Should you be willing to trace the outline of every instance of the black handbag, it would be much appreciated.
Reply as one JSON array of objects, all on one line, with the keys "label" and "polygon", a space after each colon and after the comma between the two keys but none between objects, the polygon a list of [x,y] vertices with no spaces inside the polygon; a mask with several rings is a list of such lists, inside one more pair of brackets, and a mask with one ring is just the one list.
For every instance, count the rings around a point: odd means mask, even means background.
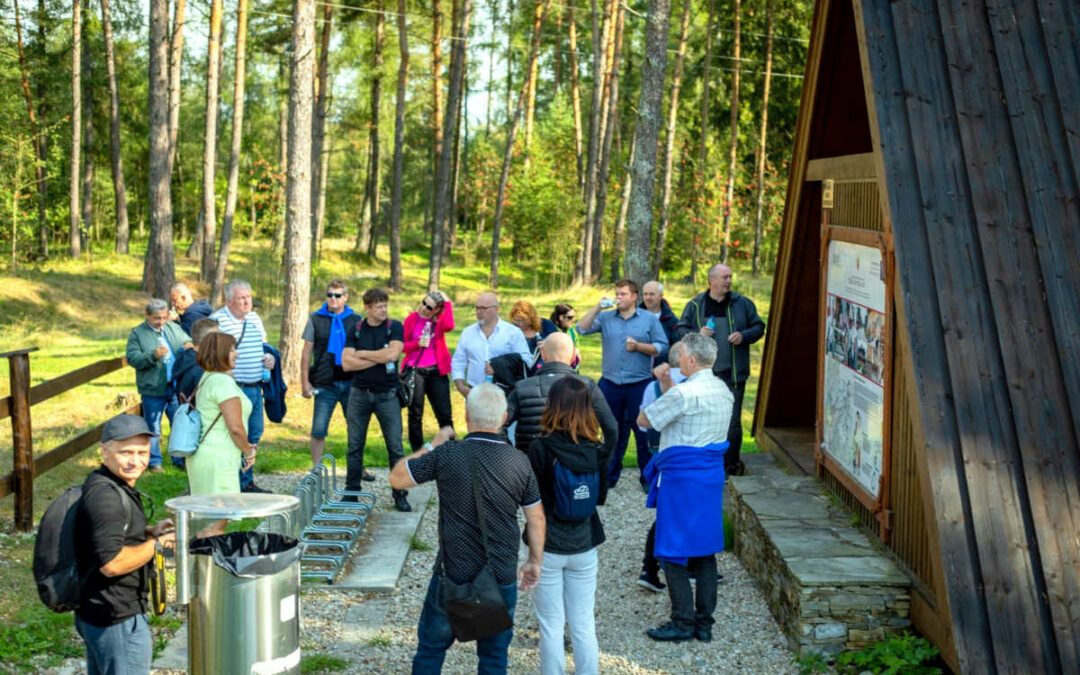
[{"label": "black handbag", "polygon": [[471,582],[460,584],[454,582],[445,574],[442,556],[444,551],[441,523],[439,528],[440,548],[435,568],[440,575],[441,596],[440,603],[447,615],[453,634],[458,641],[465,642],[491,637],[513,627],[513,619],[488,560],[487,535],[481,491],[474,453],[469,450],[469,461],[485,558],[485,564]]},{"label": "black handbag", "polygon": [[397,385],[396,392],[400,403],[402,407],[410,407],[415,400],[418,374],[416,366],[426,348],[421,348],[416,357],[412,366],[404,365],[401,369]]}]

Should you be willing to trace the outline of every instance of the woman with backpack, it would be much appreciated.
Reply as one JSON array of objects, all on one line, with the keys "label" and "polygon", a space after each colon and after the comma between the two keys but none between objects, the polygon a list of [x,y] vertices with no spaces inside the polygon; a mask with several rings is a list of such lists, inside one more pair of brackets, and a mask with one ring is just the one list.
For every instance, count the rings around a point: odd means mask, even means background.
[{"label": "woman with backpack", "polygon": [[252,405],[230,374],[237,360],[236,339],[227,333],[215,332],[204,336],[199,345],[196,364],[205,371],[194,393],[196,404],[201,420],[201,440],[195,453],[186,459],[190,495],[240,493],[238,468],[248,469],[254,464],[256,452],[255,446],[247,442],[247,423]]},{"label": "woman with backpack", "polygon": [[569,625],[576,674],[583,675],[597,674],[599,653],[594,620],[594,603],[597,574],[597,546],[606,539],[596,506],[604,503],[606,492],[605,471],[609,457],[599,439],[599,424],[594,412],[587,385],[576,377],[563,377],[552,386],[541,420],[541,434],[533,440],[528,455],[538,482],[547,524],[541,579],[534,593],[534,603],[540,629],[540,659],[542,675],[564,673],[564,620]]}]

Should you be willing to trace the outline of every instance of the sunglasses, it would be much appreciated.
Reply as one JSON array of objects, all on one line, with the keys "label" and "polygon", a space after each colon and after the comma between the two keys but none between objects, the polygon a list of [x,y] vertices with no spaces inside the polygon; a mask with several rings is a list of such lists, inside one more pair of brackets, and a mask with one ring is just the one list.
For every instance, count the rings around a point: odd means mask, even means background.
[{"label": "sunglasses", "polygon": [[437,306],[430,305],[426,300],[421,302],[422,307],[430,311],[435,311],[437,308]]},{"label": "sunglasses", "polygon": [[572,314],[567,314],[562,317],[566,320],[572,321],[576,319],[576,315]]},{"label": "sunglasses", "polygon": [[332,298],[339,299],[343,297],[345,297],[346,293],[339,293],[327,292],[326,295],[327,298]]}]

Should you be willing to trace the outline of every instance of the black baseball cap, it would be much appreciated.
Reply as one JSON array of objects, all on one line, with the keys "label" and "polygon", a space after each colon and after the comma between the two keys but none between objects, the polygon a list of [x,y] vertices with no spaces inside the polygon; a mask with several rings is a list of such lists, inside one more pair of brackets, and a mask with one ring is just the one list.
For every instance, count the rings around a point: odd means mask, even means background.
[{"label": "black baseball cap", "polygon": [[123,414],[113,417],[104,423],[101,441],[103,443],[114,440],[125,440],[139,435],[158,436],[149,427],[143,417],[131,414]]}]

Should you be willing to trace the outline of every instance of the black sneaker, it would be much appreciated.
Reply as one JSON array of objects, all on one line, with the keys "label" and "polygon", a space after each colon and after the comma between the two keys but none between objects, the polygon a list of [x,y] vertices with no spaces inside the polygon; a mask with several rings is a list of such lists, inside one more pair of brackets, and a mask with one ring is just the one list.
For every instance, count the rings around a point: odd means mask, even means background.
[{"label": "black sneaker", "polygon": [[667,642],[678,642],[687,641],[693,639],[694,635],[692,631],[678,629],[671,621],[656,628],[646,630],[647,636],[653,640]]},{"label": "black sneaker", "polygon": [[264,489],[253,482],[241,488],[241,493],[256,494],[270,494],[274,493],[270,490]]},{"label": "black sneaker", "polygon": [[712,634],[711,627],[695,627],[693,630],[693,637],[699,641],[704,642],[712,642]]},{"label": "black sneaker", "polygon": [[376,480],[376,476],[368,471],[364,470],[362,474],[362,481],[372,482]]},{"label": "black sneaker", "polygon": [[657,574],[651,574],[646,571],[642,571],[636,583],[640,586],[654,592],[662,592],[666,587],[666,585],[660,581]]},{"label": "black sneaker", "polygon": [[412,508],[407,499],[407,493],[403,491],[394,494],[393,497],[396,509],[400,512],[411,512]]}]

